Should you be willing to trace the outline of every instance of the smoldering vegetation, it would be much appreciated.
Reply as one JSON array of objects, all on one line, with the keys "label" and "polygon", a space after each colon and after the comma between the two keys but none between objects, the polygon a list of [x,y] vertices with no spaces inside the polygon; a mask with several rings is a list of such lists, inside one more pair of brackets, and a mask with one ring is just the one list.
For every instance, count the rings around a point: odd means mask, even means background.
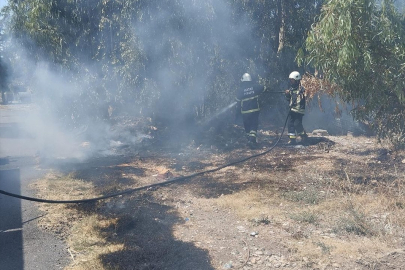
[{"label": "smoldering vegetation", "polygon": [[[82,158],[118,144],[136,144],[152,135],[142,130],[127,130],[125,124],[140,118],[147,119],[148,125],[170,133],[167,143],[190,138],[187,136],[210,129],[198,123],[212,123],[211,119],[215,118],[218,126],[234,122],[234,114],[231,107],[241,75],[245,72],[251,73],[255,79],[272,91],[284,90],[289,72],[299,69],[294,61],[296,51],[301,45],[315,15],[319,13],[322,1],[310,1],[300,4],[289,3],[282,7],[275,1],[257,1],[219,0],[197,1],[178,0],[172,1],[101,1],[97,0],[55,1],[42,2],[34,0],[22,1],[11,1],[2,11],[2,61],[7,67],[8,72],[6,89],[13,91],[21,90],[32,94],[35,107],[27,120],[27,129],[37,137],[44,155]],[[285,112],[283,96],[270,94],[263,97],[263,113],[262,120],[276,126],[283,124]],[[282,8],[287,9],[291,16],[282,20]],[[82,147],[86,141],[92,147]],[[281,41],[279,35],[285,35]]]}]

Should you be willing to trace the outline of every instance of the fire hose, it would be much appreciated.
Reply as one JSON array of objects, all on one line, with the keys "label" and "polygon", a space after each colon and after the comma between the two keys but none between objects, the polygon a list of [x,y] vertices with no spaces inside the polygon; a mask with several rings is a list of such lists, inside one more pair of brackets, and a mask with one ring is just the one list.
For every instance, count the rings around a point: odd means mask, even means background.
[{"label": "fire hose", "polygon": [[1,194],[16,198],[23,200],[38,202],[47,203],[61,204],[80,203],[88,203],[106,199],[143,190],[146,190],[155,187],[165,186],[173,183],[182,181],[206,174],[218,171],[227,167],[235,165],[257,157],[262,156],[268,153],[274,149],[277,145],[281,139],[286,127],[287,122],[290,115],[290,111],[287,116],[281,133],[273,146],[272,146],[267,150],[263,152],[252,155],[242,159],[225,164],[216,168],[199,172],[184,176],[176,177],[168,180],[164,182],[157,183],[136,188],[126,190],[107,195],[102,196],[88,199],[72,200],[50,200],[24,196],[8,192],[0,189],[0,194]]}]

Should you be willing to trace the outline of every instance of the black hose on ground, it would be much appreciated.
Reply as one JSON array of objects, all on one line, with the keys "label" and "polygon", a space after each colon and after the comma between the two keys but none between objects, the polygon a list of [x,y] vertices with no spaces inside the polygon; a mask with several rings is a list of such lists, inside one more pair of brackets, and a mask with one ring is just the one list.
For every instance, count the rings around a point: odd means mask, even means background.
[{"label": "black hose on ground", "polygon": [[20,195],[12,193],[2,190],[0,190],[0,194],[1,194],[16,198],[23,200],[38,202],[47,203],[61,204],[80,203],[84,203],[95,202],[101,200],[119,196],[122,195],[159,186],[165,186],[173,183],[182,181],[198,176],[209,173],[215,172],[227,167],[242,163],[253,158],[261,156],[266,154],[273,150],[280,141],[285,130],[286,126],[290,113],[288,113],[281,133],[274,145],[267,150],[263,152],[232,162],[226,164],[213,169],[199,172],[185,176],[176,177],[164,182],[149,185],[131,189],[126,190],[103,196],[88,199],[72,200],[51,200],[36,198],[25,196]]}]

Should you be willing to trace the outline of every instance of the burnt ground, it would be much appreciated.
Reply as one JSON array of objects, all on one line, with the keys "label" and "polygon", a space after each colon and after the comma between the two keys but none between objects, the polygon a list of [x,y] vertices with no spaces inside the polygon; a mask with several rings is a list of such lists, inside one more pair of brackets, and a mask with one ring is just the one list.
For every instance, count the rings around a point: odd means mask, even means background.
[{"label": "burnt ground", "polygon": [[[284,135],[275,148],[281,128],[267,127],[259,131],[259,149],[247,148],[242,127],[235,125],[211,127],[203,132],[172,137],[166,130],[143,124],[142,129],[148,136],[134,144],[125,143],[124,138],[117,138],[121,143],[111,147],[109,155],[100,155],[84,162],[59,163],[38,160],[38,167],[51,168],[59,174],[70,176],[92,186],[91,193],[83,193],[84,196],[103,195],[159,183],[163,184],[94,203],[55,207],[50,205],[43,207],[49,217],[39,222],[41,227],[56,234],[67,242],[73,260],[68,269],[96,269],[82,262],[96,262],[105,269],[370,269],[405,269],[404,238],[405,223],[398,219],[383,223],[377,214],[359,211],[354,223],[342,225],[337,213],[341,210],[337,205],[362,205],[364,197],[387,198],[393,214],[403,214],[405,206],[402,189],[405,172],[405,154],[380,145],[373,137],[334,136],[311,134],[308,145],[288,146]],[[74,225],[95,213],[100,220],[114,221],[96,228],[97,234],[103,239],[80,251],[70,239],[75,234]],[[96,246],[120,246],[92,257],[89,251]],[[172,181],[180,177],[217,168],[230,163],[233,165],[189,178]],[[138,122],[125,126],[133,135]],[[38,190],[38,196],[50,197],[49,191]],[[66,212],[63,217],[52,218],[55,212]],[[240,163],[233,163],[253,155],[257,156]],[[396,228],[386,233],[387,223]],[[64,191],[61,185],[58,199]],[[354,206],[351,213],[358,213]]]}]

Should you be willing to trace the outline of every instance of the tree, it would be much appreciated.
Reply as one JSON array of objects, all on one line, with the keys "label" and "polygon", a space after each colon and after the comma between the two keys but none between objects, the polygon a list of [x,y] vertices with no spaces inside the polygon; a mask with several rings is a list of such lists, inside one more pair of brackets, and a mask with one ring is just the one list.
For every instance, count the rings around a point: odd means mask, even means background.
[{"label": "tree", "polygon": [[67,120],[88,116],[97,118],[97,106],[110,102],[136,107],[138,112],[169,117],[176,123],[184,115],[196,118],[209,116],[232,102],[240,75],[247,71],[271,88],[278,88],[292,69],[297,66],[294,62],[295,52],[302,44],[313,20],[313,16],[318,13],[322,0],[303,1],[281,0],[216,0],[198,1],[176,0],[146,0],[124,1],[102,0],[10,0],[11,29],[15,41],[28,50],[30,59],[47,61],[52,66],[52,70],[58,70],[74,85],[70,88],[81,89],[76,97],[69,93],[72,103],[67,112],[63,112],[65,106],[57,107]]},{"label": "tree", "polygon": [[323,78],[335,86],[333,92],[345,101],[354,103],[353,115],[357,120],[369,120],[380,138],[388,138],[397,145],[405,142],[405,101],[404,97],[405,81],[405,35],[404,20],[398,13],[394,6],[393,1],[385,0],[379,6],[372,0],[354,0],[350,1],[340,0],[329,0],[323,5],[321,13],[306,39],[304,56],[298,56],[299,64],[308,64],[321,72]]}]

